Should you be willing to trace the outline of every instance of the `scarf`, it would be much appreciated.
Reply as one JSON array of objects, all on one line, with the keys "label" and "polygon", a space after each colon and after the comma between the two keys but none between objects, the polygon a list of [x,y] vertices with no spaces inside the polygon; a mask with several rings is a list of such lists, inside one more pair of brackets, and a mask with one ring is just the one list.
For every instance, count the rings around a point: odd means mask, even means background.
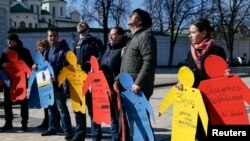
[{"label": "scarf", "polygon": [[214,46],[215,42],[215,40],[213,39],[205,39],[205,40],[198,44],[192,44],[191,46],[191,50],[192,56],[194,60],[197,65],[197,66],[200,70],[202,67],[202,63],[205,58],[206,57],[209,50]]}]

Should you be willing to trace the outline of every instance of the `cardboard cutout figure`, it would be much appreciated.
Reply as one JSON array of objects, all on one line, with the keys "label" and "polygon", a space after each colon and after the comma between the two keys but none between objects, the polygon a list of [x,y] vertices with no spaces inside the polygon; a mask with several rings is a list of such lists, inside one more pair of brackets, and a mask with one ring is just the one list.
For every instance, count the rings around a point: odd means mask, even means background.
[{"label": "cardboard cutout figure", "polygon": [[1,70],[0,71],[0,86],[1,88],[4,84],[8,87],[10,87],[10,81],[7,75]]},{"label": "cardboard cutout figure", "polygon": [[4,72],[6,73],[10,80],[10,97],[12,102],[16,102],[16,101],[25,99],[27,95],[26,82],[26,77],[30,75],[31,71],[29,67],[27,66],[23,60],[18,60],[18,54],[14,51],[8,51],[7,56],[9,63],[5,64],[3,67]]},{"label": "cardboard cutout figure", "polygon": [[211,55],[207,57],[204,63],[205,65],[205,70],[207,74],[211,79],[201,81],[199,87],[199,88],[203,95],[204,100],[207,106],[210,120],[212,125],[248,125],[249,123],[248,114],[245,106],[244,101],[250,104],[250,91],[249,89],[240,78],[239,76],[235,75],[228,77],[224,76],[225,70],[227,69],[227,65],[225,61],[220,57],[215,55]]},{"label": "cardboard cutout figure", "polygon": [[66,55],[66,60],[67,60],[69,64],[63,68],[59,74],[58,79],[59,86],[61,86],[63,82],[67,79],[69,83],[69,88],[70,96],[72,107],[75,112],[78,112],[85,113],[85,96],[82,95],[82,87],[86,79],[87,75],[83,70],[82,72],[81,66],[77,64],[77,59],[75,55],[72,51],[68,51]]},{"label": "cardboard cutout figure", "polygon": [[37,69],[36,70],[32,70],[32,73],[29,79],[28,83],[31,90],[29,100],[29,106],[32,107],[38,107],[46,108],[50,105],[53,105],[54,101],[54,94],[53,85],[51,82],[51,76],[54,77],[54,72],[51,66],[44,58],[40,52],[36,52],[34,59],[35,64],[37,65]]},{"label": "cardboard cutout figure", "polygon": [[160,104],[160,111],[159,115],[163,114],[173,103],[172,129],[172,132],[171,141],[195,141],[195,137],[197,125],[198,116],[200,116],[201,121],[206,134],[207,136],[208,121],[208,117],[205,106],[203,102],[202,96],[199,90],[200,89],[192,88],[194,81],[194,74],[188,67],[184,66],[179,69],[178,75],[179,83],[180,81],[183,85],[183,91],[179,90],[174,86],[171,88],[163,100]]},{"label": "cardboard cutout figure", "polygon": [[92,95],[93,116],[93,119],[95,123],[100,124],[103,122],[107,124],[110,124],[111,120],[110,108],[110,104],[109,99],[111,92],[109,88],[109,86],[102,70],[99,70],[99,65],[97,60],[95,56],[91,56],[90,61],[91,66],[92,70],[88,73],[85,84],[83,86],[82,91],[83,95],[85,95],[89,88]]},{"label": "cardboard cutout figure", "polygon": [[131,140],[135,141],[144,140],[153,141],[154,139],[153,132],[150,124],[150,120],[148,116],[148,112],[154,121],[154,113],[152,108],[149,102],[142,91],[140,91],[136,94],[131,91],[132,86],[134,82],[132,78],[128,73],[123,72],[118,75],[118,80],[121,91],[121,98],[129,125],[130,136]]}]

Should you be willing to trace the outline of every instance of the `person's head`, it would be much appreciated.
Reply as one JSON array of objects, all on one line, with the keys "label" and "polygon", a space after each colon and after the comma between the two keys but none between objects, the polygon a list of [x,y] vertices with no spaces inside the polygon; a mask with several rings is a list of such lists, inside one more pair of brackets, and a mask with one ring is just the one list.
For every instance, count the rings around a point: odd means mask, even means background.
[{"label": "person's head", "polygon": [[150,28],[152,25],[152,19],[149,14],[149,13],[139,8],[136,9],[131,13],[129,17],[129,21],[128,25],[131,27],[141,27]]},{"label": "person's head", "polygon": [[59,43],[59,39],[58,30],[54,28],[51,28],[47,30],[47,35],[48,41],[51,46],[55,46]]},{"label": "person's head", "polygon": [[42,53],[44,52],[49,45],[49,42],[46,40],[39,40],[37,43],[37,50]]},{"label": "person's head", "polygon": [[205,40],[205,39],[210,38],[211,38],[211,34],[213,31],[213,27],[211,27],[210,22],[208,20],[204,19],[199,19],[192,22],[192,23],[189,30],[190,34],[189,32],[189,37],[193,45],[194,44],[198,44]]},{"label": "person's head", "polygon": [[89,26],[86,22],[80,21],[77,25],[77,32],[80,34],[87,34],[89,31]]},{"label": "person's head", "polygon": [[17,45],[20,41],[19,40],[19,36],[18,35],[14,33],[15,34],[10,34],[8,37],[8,47],[13,47]]},{"label": "person's head", "polygon": [[120,27],[114,27],[110,30],[109,37],[109,43],[112,45],[117,43],[123,38],[124,34],[124,30]]}]

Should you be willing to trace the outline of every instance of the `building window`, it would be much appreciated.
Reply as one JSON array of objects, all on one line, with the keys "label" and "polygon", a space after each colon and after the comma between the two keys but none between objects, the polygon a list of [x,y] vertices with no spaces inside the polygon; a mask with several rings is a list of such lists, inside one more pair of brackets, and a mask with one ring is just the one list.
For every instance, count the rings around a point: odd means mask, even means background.
[{"label": "building window", "polygon": [[51,19],[49,19],[49,23],[51,23]]},{"label": "building window", "polygon": [[48,11],[47,6],[45,6],[45,10]]},{"label": "building window", "polygon": [[60,13],[62,17],[63,15],[63,7],[60,7]]},{"label": "building window", "polygon": [[18,26],[17,25],[15,21],[14,23],[14,27]]},{"label": "building window", "polygon": [[37,28],[37,22],[35,25],[35,28]]},{"label": "building window", "polygon": [[26,28],[26,26],[25,22],[21,21],[23,22],[20,22],[19,27],[21,29]]},{"label": "building window", "polygon": [[32,23],[29,23],[29,28],[32,28]]},{"label": "building window", "polygon": [[10,27],[12,27],[12,19],[10,19]]},{"label": "building window", "polygon": [[34,12],[34,8],[33,5],[30,5],[30,9]]},{"label": "building window", "polygon": [[39,11],[39,6],[37,4],[37,14],[41,13]]},{"label": "building window", "polygon": [[52,15],[55,15],[55,7],[52,7]]}]

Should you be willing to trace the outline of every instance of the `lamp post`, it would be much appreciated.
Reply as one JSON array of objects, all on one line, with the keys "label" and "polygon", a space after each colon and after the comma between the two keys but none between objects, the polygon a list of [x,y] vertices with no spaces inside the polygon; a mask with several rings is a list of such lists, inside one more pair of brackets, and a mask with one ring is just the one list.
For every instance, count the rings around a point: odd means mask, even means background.
[{"label": "lamp post", "polygon": [[3,51],[7,46],[7,36],[8,32],[10,25],[9,27],[10,15],[10,0],[3,0],[1,1],[0,2],[0,20],[1,18],[0,23],[0,53],[1,55]]}]

